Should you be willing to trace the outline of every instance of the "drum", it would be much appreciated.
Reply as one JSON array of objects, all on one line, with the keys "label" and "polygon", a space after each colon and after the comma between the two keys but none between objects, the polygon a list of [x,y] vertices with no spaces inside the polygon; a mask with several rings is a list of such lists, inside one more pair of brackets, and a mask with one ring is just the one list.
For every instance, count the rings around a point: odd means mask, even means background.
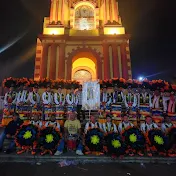
[{"label": "drum", "polygon": [[140,113],[142,117],[144,117],[148,115],[151,115],[151,107],[150,109],[149,105],[140,105],[139,109],[139,113]]},{"label": "drum", "polygon": [[71,135],[70,135],[67,140],[67,150],[72,150],[70,151],[76,150],[77,142],[77,137],[75,137]]},{"label": "drum", "polygon": [[51,115],[54,113],[53,108],[51,105],[45,105],[43,106],[44,120],[49,120]]},{"label": "drum", "polygon": [[56,119],[59,120],[64,118],[64,106],[59,105],[55,105],[55,111]]},{"label": "drum", "polygon": [[17,106],[16,107],[16,112],[19,113],[21,119],[24,120],[29,120],[29,116],[30,118],[32,108],[31,105],[19,105]]},{"label": "drum", "polygon": [[72,111],[77,111],[77,107],[73,105],[69,105],[65,108],[67,108],[67,113],[74,112]]},{"label": "drum", "polygon": [[113,116],[116,115],[116,116],[121,114],[121,109],[122,111],[121,105],[117,105],[113,104],[111,107],[112,111],[111,112]]},{"label": "drum", "polygon": [[176,125],[176,114],[174,114],[168,113],[168,115],[170,118],[172,122],[172,123]]},{"label": "drum", "polygon": [[152,117],[154,122],[159,126],[161,126],[161,124],[164,118],[163,117],[163,111],[160,109],[153,109],[152,112]]},{"label": "drum", "polygon": [[34,105],[30,108],[32,109],[31,112],[33,115],[36,114],[41,115],[42,113],[41,106],[37,105]]}]

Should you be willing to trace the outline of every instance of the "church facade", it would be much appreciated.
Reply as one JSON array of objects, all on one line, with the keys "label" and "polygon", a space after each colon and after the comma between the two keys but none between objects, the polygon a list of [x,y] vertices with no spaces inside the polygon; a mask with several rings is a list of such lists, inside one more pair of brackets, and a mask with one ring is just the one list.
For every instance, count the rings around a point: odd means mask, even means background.
[{"label": "church facade", "polygon": [[126,34],[119,15],[118,4],[115,0],[51,0],[50,16],[44,18],[43,29],[43,33],[38,36],[37,41],[35,64],[35,68],[34,79],[37,80],[44,78],[84,81],[102,79],[120,78],[121,77],[128,79],[132,77],[131,66],[129,43],[130,35]]}]

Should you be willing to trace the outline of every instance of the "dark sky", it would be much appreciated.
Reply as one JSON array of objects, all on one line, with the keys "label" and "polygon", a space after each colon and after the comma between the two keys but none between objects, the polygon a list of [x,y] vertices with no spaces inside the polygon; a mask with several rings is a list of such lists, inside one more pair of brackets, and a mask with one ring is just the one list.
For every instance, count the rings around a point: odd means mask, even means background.
[{"label": "dark sky", "polygon": [[[141,75],[148,76],[149,79],[157,79],[159,78],[169,80],[176,74],[176,43],[175,45],[176,37],[176,13],[175,15],[176,9],[174,3],[170,0],[119,0],[119,8],[122,21],[127,33],[131,34],[131,39],[130,44],[132,64],[133,78],[136,78]],[[37,35],[42,32],[43,18],[45,16],[49,16],[50,0],[5,0],[0,2],[0,15],[1,19],[0,30],[0,79],[10,76],[19,77],[33,77],[34,68],[35,48]],[[8,48],[9,44],[13,44],[12,46]],[[16,39],[19,41],[15,43]]]}]

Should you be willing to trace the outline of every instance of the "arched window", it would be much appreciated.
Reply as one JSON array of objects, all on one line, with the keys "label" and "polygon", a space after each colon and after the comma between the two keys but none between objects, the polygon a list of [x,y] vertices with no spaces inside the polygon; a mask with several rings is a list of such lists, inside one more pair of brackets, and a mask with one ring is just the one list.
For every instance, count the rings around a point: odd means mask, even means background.
[{"label": "arched window", "polygon": [[74,80],[81,82],[86,81],[91,81],[92,80],[92,76],[90,72],[86,70],[80,70],[76,71],[73,77],[73,81]]},{"label": "arched window", "polygon": [[75,10],[75,15],[74,28],[78,30],[90,30],[95,29],[95,20],[94,9],[91,7],[87,5],[82,5],[78,7]]}]

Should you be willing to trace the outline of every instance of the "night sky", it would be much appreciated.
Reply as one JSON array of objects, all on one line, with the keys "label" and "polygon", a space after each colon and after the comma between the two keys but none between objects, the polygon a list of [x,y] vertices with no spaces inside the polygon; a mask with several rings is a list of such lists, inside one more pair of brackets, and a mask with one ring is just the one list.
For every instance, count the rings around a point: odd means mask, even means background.
[{"label": "night sky", "polygon": [[[148,79],[157,79],[159,78],[169,80],[176,74],[176,43],[175,45],[176,37],[176,13],[175,15],[176,9],[174,3],[172,4],[171,0],[119,0],[119,8],[122,19],[123,26],[125,27],[127,33],[131,34],[131,39],[130,43],[133,78],[136,78],[141,75],[148,77]],[[11,76],[18,77],[33,77],[36,40],[38,34],[42,33],[43,20],[44,16],[49,16],[50,0],[5,0],[0,2],[0,15],[1,19],[0,30],[0,79]]]}]

